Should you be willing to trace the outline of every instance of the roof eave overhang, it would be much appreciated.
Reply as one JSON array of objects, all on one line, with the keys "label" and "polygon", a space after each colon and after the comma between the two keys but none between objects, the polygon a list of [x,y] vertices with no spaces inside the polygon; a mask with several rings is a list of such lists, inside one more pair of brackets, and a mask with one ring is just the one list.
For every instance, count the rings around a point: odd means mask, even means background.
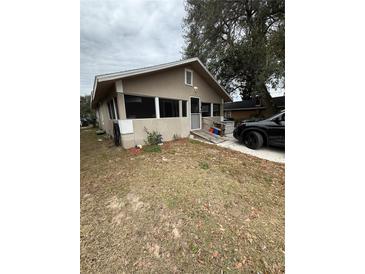
[{"label": "roof eave overhang", "polygon": [[228,109],[224,109],[224,111],[237,111],[252,110],[264,109],[267,107],[251,107],[249,108],[238,108]]}]

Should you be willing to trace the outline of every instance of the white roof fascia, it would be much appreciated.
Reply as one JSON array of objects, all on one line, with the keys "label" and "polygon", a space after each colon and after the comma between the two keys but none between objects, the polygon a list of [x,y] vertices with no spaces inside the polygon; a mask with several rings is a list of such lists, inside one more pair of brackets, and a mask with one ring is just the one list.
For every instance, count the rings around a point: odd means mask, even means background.
[{"label": "white roof fascia", "polygon": [[136,69],[128,71],[115,73],[96,76],[98,78],[98,82],[107,81],[113,80],[130,76],[133,76],[149,72],[157,71],[159,70],[177,66],[180,65],[193,62],[198,60],[198,58],[190,58],[192,59],[188,59],[165,64],[157,65],[155,66],[138,69]]}]

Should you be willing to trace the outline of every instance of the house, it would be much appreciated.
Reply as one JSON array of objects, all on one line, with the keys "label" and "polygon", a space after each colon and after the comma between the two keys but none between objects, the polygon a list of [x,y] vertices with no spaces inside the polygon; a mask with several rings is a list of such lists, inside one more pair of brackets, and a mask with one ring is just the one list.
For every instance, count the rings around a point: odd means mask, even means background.
[{"label": "house", "polygon": [[[254,98],[235,102],[228,102],[224,104],[224,118],[229,119],[236,121],[241,121],[254,118],[265,117],[264,109],[266,109],[265,105],[258,95]],[[279,97],[272,97],[271,99],[276,113],[284,109],[285,109],[285,96],[281,96]]]},{"label": "house", "polygon": [[144,68],[95,76],[91,105],[96,111],[100,127],[113,137],[114,124],[119,124],[121,143],[124,148],[129,148],[139,144],[143,144],[146,139],[145,127],[148,131],[156,130],[161,133],[164,141],[172,140],[174,136],[189,137],[190,131],[202,129],[202,125],[223,120],[223,104],[228,101],[232,101],[229,95],[206,68],[198,58],[193,58]]},{"label": "house", "polygon": [[280,96],[278,97],[272,97],[273,103],[273,104],[275,107],[277,111],[281,111],[285,109],[285,96]]},{"label": "house", "polygon": [[265,108],[262,103],[259,97],[249,99],[235,102],[229,102],[224,104],[224,116],[226,119],[230,119],[236,121],[240,121],[248,119],[254,117],[258,117]]}]

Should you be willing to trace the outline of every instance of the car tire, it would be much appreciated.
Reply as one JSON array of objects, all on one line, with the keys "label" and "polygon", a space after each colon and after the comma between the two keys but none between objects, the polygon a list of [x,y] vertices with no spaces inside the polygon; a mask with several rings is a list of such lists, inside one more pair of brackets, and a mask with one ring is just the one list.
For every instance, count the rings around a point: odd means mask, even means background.
[{"label": "car tire", "polygon": [[259,132],[255,131],[248,131],[250,132],[243,133],[241,136],[240,141],[246,146],[251,149],[258,149],[262,147],[264,142],[263,137]]}]

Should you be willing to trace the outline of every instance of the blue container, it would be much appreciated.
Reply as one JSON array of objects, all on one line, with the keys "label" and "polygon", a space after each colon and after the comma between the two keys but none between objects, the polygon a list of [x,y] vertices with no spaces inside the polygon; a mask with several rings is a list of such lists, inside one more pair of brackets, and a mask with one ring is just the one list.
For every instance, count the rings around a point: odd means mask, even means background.
[{"label": "blue container", "polygon": [[217,128],[214,128],[214,134],[218,135],[218,131],[219,132]]}]

